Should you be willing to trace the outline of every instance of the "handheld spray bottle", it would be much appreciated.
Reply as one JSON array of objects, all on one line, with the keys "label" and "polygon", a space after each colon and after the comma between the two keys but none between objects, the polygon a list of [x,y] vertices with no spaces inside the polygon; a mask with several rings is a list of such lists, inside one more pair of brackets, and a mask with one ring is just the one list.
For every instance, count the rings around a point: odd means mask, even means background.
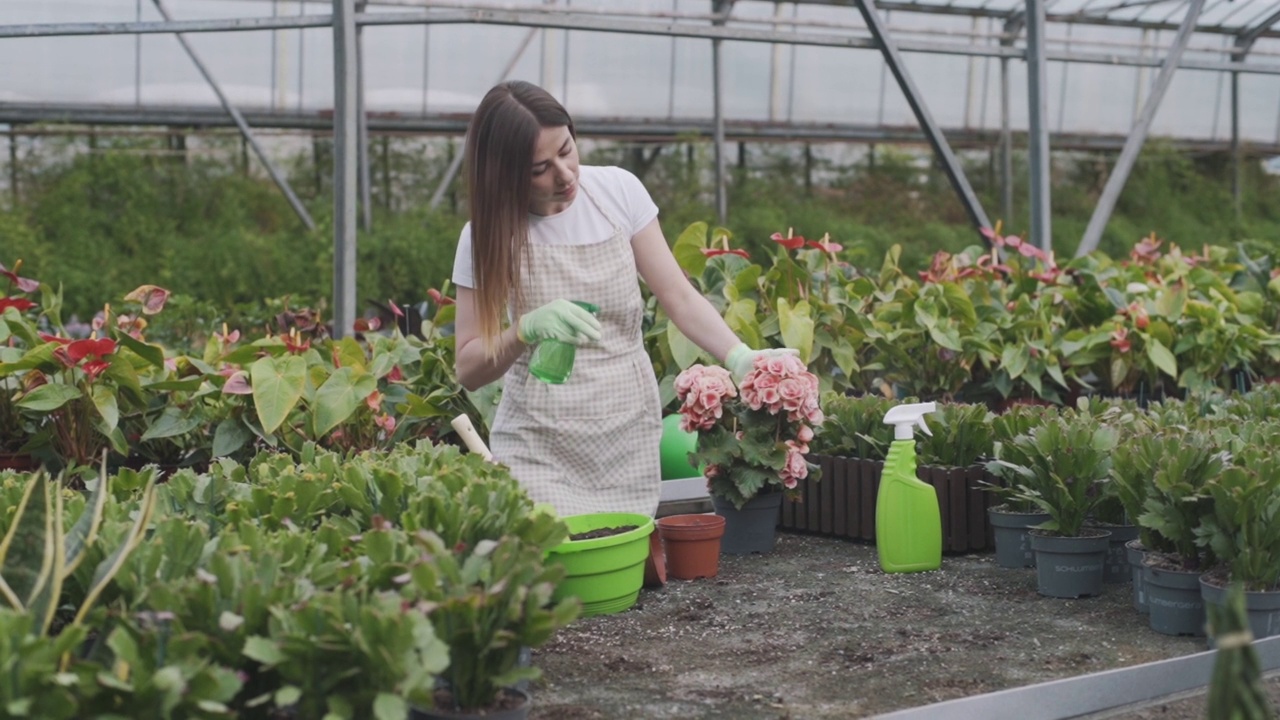
[{"label": "handheld spray bottle", "polygon": [[932,486],[918,479],[914,432],[916,426],[931,436],[923,416],[936,410],[935,402],[897,405],[884,416],[884,423],[895,426],[895,434],[886,459],[878,492],[876,508],[876,541],[880,565],[885,572],[917,572],[939,569],[941,562],[942,539],[940,510],[936,492]]}]

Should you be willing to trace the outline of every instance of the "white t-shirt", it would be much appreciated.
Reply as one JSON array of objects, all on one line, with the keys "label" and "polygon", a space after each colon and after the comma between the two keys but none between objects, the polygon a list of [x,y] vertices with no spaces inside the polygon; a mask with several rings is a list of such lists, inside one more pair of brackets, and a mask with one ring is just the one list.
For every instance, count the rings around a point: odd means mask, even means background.
[{"label": "white t-shirt", "polygon": [[[579,192],[570,206],[562,212],[551,216],[529,215],[529,239],[531,243],[564,245],[591,244],[608,240],[613,234],[613,225],[596,204],[603,206],[629,237],[633,236],[658,216],[658,208],[639,179],[626,169],[610,166],[579,166],[579,189],[589,191],[593,197],[588,197],[585,192]],[[471,225],[467,223],[461,231],[453,268],[452,280],[455,285],[475,289],[472,256]]]}]

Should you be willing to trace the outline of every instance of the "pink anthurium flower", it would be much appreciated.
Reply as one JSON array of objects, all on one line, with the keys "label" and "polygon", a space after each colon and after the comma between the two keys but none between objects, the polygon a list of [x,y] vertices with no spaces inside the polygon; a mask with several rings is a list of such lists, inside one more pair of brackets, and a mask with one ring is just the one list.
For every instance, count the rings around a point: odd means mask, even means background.
[{"label": "pink anthurium flower", "polygon": [[223,394],[242,395],[250,395],[253,391],[249,379],[248,373],[243,370],[239,370],[232,373],[224,385],[222,389]]},{"label": "pink anthurium flower", "polygon": [[436,289],[428,289],[427,292],[432,301],[438,306],[455,305],[455,300],[444,295]]},{"label": "pink anthurium flower", "polygon": [[35,280],[21,277],[17,274],[22,265],[22,260],[18,260],[15,264],[13,270],[6,269],[4,265],[0,263],[0,275],[9,279],[10,283],[18,288],[21,292],[30,293],[37,291],[40,286],[39,282]]},{"label": "pink anthurium flower", "polygon": [[393,299],[389,299],[387,302],[389,307],[391,311],[395,316],[402,318],[406,316]]},{"label": "pink anthurium flower", "polygon": [[843,250],[843,245],[829,241],[829,234],[824,234],[823,239],[816,241],[808,241],[807,244],[810,247],[816,248],[829,253],[834,254]]},{"label": "pink anthurium flower", "polygon": [[140,286],[125,296],[124,300],[141,303],[144,314],[152,315],[161,312],[171,292],[156,285],[147,285]]}]

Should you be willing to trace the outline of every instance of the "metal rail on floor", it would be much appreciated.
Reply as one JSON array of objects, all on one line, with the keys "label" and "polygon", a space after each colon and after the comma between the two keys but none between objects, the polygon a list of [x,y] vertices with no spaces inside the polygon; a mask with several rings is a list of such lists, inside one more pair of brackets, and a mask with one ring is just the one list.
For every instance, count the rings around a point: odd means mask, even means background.
[{"label": "metal rail on floor", "polygon": [[[923,706],[876,716],[877,720],[1021,720],[1067,720],[1130,706],[1155,702],[1206,687],[1209,682],[1217,652],[1212,650],[1191,655],[1000,691]],[[1253,642],[1263,674],[1280,669],[1280,636]]]}]

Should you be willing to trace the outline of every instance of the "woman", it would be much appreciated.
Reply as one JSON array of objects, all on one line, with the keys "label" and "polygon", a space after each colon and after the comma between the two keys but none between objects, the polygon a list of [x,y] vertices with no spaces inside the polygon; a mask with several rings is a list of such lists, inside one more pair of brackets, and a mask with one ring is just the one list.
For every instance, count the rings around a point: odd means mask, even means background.
[{"label": "woman", "polygon": [[[660,493],[661,410],[655,377],[641,338],[643,302],[636,275],[643,279],[678,329],[703,349],[723,361],[740,379],[759,355],[790,350],[753,351],[739,341],[710,303],[688,282],[669,249],[656,218],[659,211],[638,179],[621,168],[580,166],[572,118],[549,93],[530,83],[515,81],[497,85],[484,97],[471,120],[466,143],[471,221],[462,231],[452,274],[457,289],[456,366],[460,382],[472,391],[505,376],[502,398],[489,437],[495,459],[507,465],[535,501],[549,503],[563,516],[592,512],[655,513]],[[573,372],[566,383],[552,386],[531,377],[528,368],[533,347],[550,338],[579,346]],[[570,302],[577,300],[599,306],[596,316]]]}]

